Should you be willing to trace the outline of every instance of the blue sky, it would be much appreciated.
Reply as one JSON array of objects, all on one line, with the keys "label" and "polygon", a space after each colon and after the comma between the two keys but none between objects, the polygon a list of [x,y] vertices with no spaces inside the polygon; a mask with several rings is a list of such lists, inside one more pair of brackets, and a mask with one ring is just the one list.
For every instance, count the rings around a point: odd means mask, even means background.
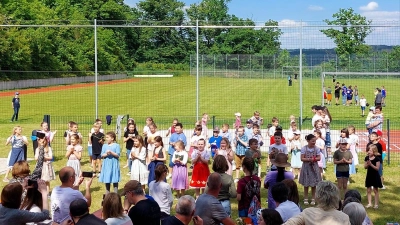
[{"label": "blue sky", "polygon": [[[260,24],[270,19],[278,21],[280,25],[299,25],[302,20],[304,25],[323,25],[322,21],[325,19],[332,19],[332,15],[337,12],[340,8],[353,8],[355,12],[360,14],[368,19],[373,21],[373,24],[383,24],[388,25],[400,20],[400,0],[383,0],[373,1],[351,0],[255,0],[233,0],[228,4],[229,10],[229,14],[233,14],[240,18],[249,18]],[[400,26],[398,27],[376,27],[367,39],[366,43],[377,45],[381,44],[386,45],[400,45]],[[333,42],[322,34],[319,30],[324,28],[318,27],[304,27],[302,36],[306,41],[303,42],[303,47],[308,48],[330,48],[335,46]],[[284,48],[298,48],[299,44],[298,39],[300,33],[299,29],[293,28],[283,28],[284,35],[280,39]],[[125,3],[133,7],[140,0],[125,0]],[[199,3],[201,0],[182,0],[188,6],[194,3]]]}]

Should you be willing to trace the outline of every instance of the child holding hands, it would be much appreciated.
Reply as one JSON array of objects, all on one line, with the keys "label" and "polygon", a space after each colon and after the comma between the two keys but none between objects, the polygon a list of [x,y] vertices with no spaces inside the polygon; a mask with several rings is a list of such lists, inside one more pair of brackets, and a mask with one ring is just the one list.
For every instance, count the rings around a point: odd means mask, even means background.
[{"label": "child holding hands", "polygon": [[81,168],[80,162],[82,154],[83,147],[79,144],[80,142],[80,137],[76,134],[71,134],[69,138],[71,144],[67,146],[67,149],[66,158],[68,158],[67,165],[73,168],[75,172],[75,182],[74,186],[78,187],[79,184],[78,184],[81,171],[80,166]]},{"label": "child holding hands", "polygon": [[102,147],[101,155],[103,159],[101,173],[99,177],[99,182],[105,183],[106,189],[106,194],[110,193],[110,184],[113,183],[114,191],[116,194],[118,191],[118,183],[120,180],[120,166],[119,162],[120,152],[120,145],[116,141],[116,134],[111,131],[106,133],[105,138],[106,143]]},{"label": "child holding hands", "polygon": [[368,205],[366,205],[366,209],[372,207],[371,200],[372,196],[371,194],[372,190],[372,186],[373,188],[375,196],[375,203],[374,208],[378,210],[379,196],[379,189],[377,188],[381,188],[383,187],[382,182],[380,178],[379,172],[380,165],[382,162],[382,160],[378,151],[377,147],[374,145],[370,145],[366,148],[368,148],[368,155],[365,157],[364,162],[364,168],[367,169],[367,173],[365,181],[365,186],[367,190]]},{"label": "child holding hands", "polygon": [[339,143],[339,150],[335,151],[334,156],[333,154],[334,163],[336,166],[336,177],[338,182],[338,186],[340,194],[341,199],[344,199],[344,194],[346,193],[347,189],[347,185],[349,177],[349,171],[350,169],[349,164],[351,164],[353,160],[352,152],[348,151],[347,146],[348,142],[346,138],[341,138],[338,143]]},{"label": "child holding hands", "polygon": [[174,164],[173,168],[172,177],[172,189],[177,191],[177,198],[179,198],[185,194],[185,190],[189,187],[187,165],[188,156],[187,152],[185,150],[185,146],[183,142],[184,141],[178,141],[175,143],[175,147],[176,151],[173,153],[172,160]]}]

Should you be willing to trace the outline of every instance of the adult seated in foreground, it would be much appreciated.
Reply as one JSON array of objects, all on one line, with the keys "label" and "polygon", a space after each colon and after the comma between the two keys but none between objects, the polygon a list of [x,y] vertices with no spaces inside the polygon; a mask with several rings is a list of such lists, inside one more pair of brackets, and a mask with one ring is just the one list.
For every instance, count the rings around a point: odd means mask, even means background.
[{"label": "adult seated in foreground", "polygon": [[105,197],[103,201],[102,210],[102,217],[108,225],[132,225],[132,222],[128,215],[124,213],[124,212],[120,195],[116,193],[112,192],[109,192]]},{"label": "adult seated in foreground", "polygon": [[[54,222],[60,224],[64,221],[70,219],[70,210],[69,208],[72,201],[78,199],[82,199],[86,201],[89,208],[91,205],[91,197],[90,188],[93,178],[87,179],[85,185],[86,183],[86,189],[85,196],[78,190],[74,190],[75,176],[75,170],[71,167],[68,166],[61,169],[59,173],[59,177],[62,184],[56,187],[52,190],[51,199],[51,208]],[[80,185],[84,179],[81,175],[78,185]]]},{"label": "adult seated in foreground", "polygon": [[276,206],[275,210],[280,214],[283,221],[284,222],[285,222],[289,219],[301,213],[300,208],[293,202],[288,200],[288,195],[289,191],[287,187],[284,183],[280,182],[279,182],[272,186],[272,187],[270,191],[272,192],[272,196],[275,202]]},{"label": "adult seated in foreground", "polygon": [[316,188],[316,197],[317,207],[313,207],[307,208],[301,213],[285,222],[284,225],[318,225],[322,224],[337,225],[350,225],[350,221],[348,215],[336,209],[339,207],[340,196],[339,198],[339,190],[337,186],[333,183],[329,181],[320,181]]},{"label": "adult seated in foreground", "polygon": [[163,220],[162,219],[161,225],[189,225],[192,220],[194,225],[203,225],[203,220],[198,216],[194,216],[195,210],[195,200],[192,196],[188,195],[183,195],[185,196],[180,197],[177,204],[176,205],[175,210],[175,214],[176,215],[167,217]]},{"label": "adult seated in foreground", "polygon": [[[34,212],[30,212],[26,210],[20,210],[22,193],[23,193],[23,188],[21,184],[17,182],[8,184],[4,187],[1,193],[0,218],[0,224],[9,224],[20,225],[25,224],[29,222],[39,222],[45,220],[49,218],[49,210],[47,196],[48,194],[46,185],[43,180],[38,180],[38,189],[42,195],[42,203],[43,211],[38,213]],[[26,187],[29,188],[35,188],[33,187]]]},{"label": "adult seated in foreground", "polygon": [[364,206],[359,203],[353,202],[347,203],[345,207],[344,205],[343,212],[345,213],[349,216],[351,225],[362,225],[364,220],[366,216],[366,211],[364,207]]},{"label": "adult seated in foreground", "polygon": [[83,199],[76,199],[71,202],[71,203],[69,207],[70,215],[70,219],[66,220],[61,223],[61,225],[107,225],[107,223],[102,220],[94,215],[89,213],[89,208],[86,201]]},{"label": "adult seated in foreground", "polygon": [[[132,221],[133,225],[140,225],[144,224],[149,225],[159,225],[161,217],[161,211],[159,206],[157,202],[149,199],[145,197],[144,191],[141,183],[136,180],[130,180],[125,184],[124,188],[123,195],[125,195],[124,209],[125,213],[129,211],[128,215]],[[130,208],[133,203],[134,206]]]},{"label": "adult seated in foreground", "polygon": [[[359,191],[355,189],[350,189],[345,193],[344,198],[345,199],[343,203],[343,207],[345,207],[345,205],[351,202],[356,202],[361,204],[361,195]],[[373,225],[373,223],[368,216],[369,215],[366,215],[362,224],[365,225]]]},{"label": "adult seated in foreground", "polygon": [[234,225],[235,223],[228,215],[222,205],[217,198],[219,193],[222,186],[222,179],[219,173],[213,172],[215,173],[210,174],[208,178],[207,183],[208,191],[201,195],[197,198],[195,209],[196,207],[195,215],[203,219],[203,223],[209,225],[217,225],[221,224],[228,225]]}]

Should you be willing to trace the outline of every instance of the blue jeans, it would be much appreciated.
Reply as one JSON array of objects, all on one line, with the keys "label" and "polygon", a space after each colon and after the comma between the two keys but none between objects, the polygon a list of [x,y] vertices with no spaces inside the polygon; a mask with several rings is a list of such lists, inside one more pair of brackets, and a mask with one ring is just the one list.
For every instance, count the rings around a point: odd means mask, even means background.
[{"label": "blue jeans", "polygon": [[220,202],[223,207],[225,211],[228,215],[230,218],[231,214],[231,205],[229,199],[227,200],[220,200]]},{"label": "blue jeans", "polygon": [[346,95],[342,95],[342,102],[343,106],[345,103],[346,105],[347,97]]},{"label": "blue jeans", "polygon": [[18,122],[18,119],[19,107],[14,107],[13,110],[14,108],[14,113],[11,119],[11,121],[14,121],[14,117],[16,122],[17,120]]}]

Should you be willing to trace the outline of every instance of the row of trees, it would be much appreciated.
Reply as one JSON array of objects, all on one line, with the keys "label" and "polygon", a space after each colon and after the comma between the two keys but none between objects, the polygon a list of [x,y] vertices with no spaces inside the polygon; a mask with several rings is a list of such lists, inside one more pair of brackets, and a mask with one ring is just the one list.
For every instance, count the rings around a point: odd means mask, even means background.
[{"label": "row of trees", "polygon": [[[131,71],[139,65],[148,67],[159,66],[170,68],[189,68],[190,55],[195,53],[196,39],[196,30],[183,25],[194,25],[196,20],[200,20],[200,25],[241,25],[254,26],[255,22],[250,19],[244,19],[228,13],[228,4],[231,0],[205,0],[189,6],[178,0],[141,0],[134,9],[125,4],[123,0],[0,0],[0,24],[7,25],[23,24],[28,25],[40,25],[27,27],[0,26],[0,80],[15,79],[94,74],[94,37],[93,20],[97,19],[100,25],[119,25],[140,24],[181,26],[168,28],[153,28],[143,27],[139,28],[101,27],[97,28],[98,54],[98,70],[107,72],[116,71]],[[278,27],[278,21],[269,20],[264,24],[269,27],[258,29],[249,28],[235,29],[209,29],[203,28],[199,29],[200,54],[259,54],[281,58],[290,57],[289,53],[281,48],[280,39],[283,33]],[[337,45],[336,51],[345,66],[349,55],[365,55],[372,50],[365,44],[365,38],[371,31],[367,25],[371,23],[351,9],[341,10],[333,15],[333,21],[325,20],[328,25],[342,25],[344,29],[333,29],[321,30],[325,35],[333,39]],[[47,27],[41,25],[88,25],[88,27]],[[25,71],[62,71],[62,73],[43,72],[33,73]],[[352,23],[359,26],[351,27]]]}]

